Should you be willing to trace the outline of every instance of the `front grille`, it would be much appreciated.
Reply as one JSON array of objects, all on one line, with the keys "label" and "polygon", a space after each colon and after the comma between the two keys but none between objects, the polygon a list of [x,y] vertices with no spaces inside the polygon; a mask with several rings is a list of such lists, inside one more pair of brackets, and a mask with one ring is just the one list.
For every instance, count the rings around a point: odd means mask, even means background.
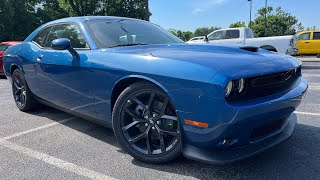
[{"label": "front grille", "polygon": [[301,75],[301,67],[300,67],[296,70],[294,69],[279,73],[262,76],[248,78],[246,81],[247,86],[245,88],[244,92],[241,94],[236,94],[236,92],[235,91],[233,96],[228,99],[229,102],[236,102],[254,99],[263,97],[283,92],[291,90],[296,81]]},{"label": "front grille", "polygon": [[282,128],[282,127],[286,122],[288,118],[289,117],[286,117],[279,120],[275,121],[271,123],[265,124],[261,126],[254,128],[251,134],[251,140],[254,141],[258,139],[266,136]]}]

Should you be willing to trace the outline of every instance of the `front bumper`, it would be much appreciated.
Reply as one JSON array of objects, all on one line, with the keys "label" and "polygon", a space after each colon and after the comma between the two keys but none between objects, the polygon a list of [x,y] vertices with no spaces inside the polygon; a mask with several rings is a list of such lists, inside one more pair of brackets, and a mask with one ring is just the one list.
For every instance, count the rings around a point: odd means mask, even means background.
[{"label": "front bumper", "polygon": [[[206,106],[200,106],[199,111],[203,109],[202,113],[178,113],[181,119],[201,120],[207,118],[205,122],[209,122],[209,127],[205,129],[190,126],[183,124],[183,144],[182,151],[185,157],[192,159],[215,164],[224,164],[229,163],[250,157],[267,149],[289,138],[293,132],[297,121],[296,116],[292,114],[300,104],[303,97],[307,90],[308,86],[307,82],[302,76],[296,83],[295,88],[287,92],[277,94],[251,101],[244,102],[240,104],[230,105],[224,105],[216,99],[210,98],[205,99]],[[272,131],[263,131],[268,128]],[[227,140],[227,144],[222,143]]]},{"label": "front bumper", "polygon": [[299,55],[298,49],[294,48],[291,48],[287,50],[286,54],[288,55],[295,56]]},{"label": "front bumper", "polygon": [[183,152],[184,156],[190,159],[212,164],[226,164],[245,159],[260,153],[288,139],[293,133],[297,122],[297,118],[295,114],[292,114],[288,119],[288,121],[284,129],[280,132],[276,134],[272,137],[258,143],[254,143],[249,145],[236,148],[227,149],[223,150],[217,150],[205,149],[186,144],[183,147]]}]

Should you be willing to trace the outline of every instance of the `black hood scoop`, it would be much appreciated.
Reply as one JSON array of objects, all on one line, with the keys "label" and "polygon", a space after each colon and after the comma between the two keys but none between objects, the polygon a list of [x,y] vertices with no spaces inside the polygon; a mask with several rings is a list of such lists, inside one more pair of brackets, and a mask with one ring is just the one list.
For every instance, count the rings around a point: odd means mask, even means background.
[{"label": "black hood scoop", "polygon": [[242,46],[244,47],[240,47],[240,49],[252,52],[259,52],[259,48],[258,47],[250,46]]}]

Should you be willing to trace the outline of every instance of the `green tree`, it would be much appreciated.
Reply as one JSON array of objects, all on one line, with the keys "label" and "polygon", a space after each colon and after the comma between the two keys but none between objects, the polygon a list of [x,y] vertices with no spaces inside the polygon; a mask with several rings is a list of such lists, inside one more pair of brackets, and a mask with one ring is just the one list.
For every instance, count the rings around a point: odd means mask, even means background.
[{"label": "green tree", "polygon": [[59,18],[74,16],[97,15],[103,15],[116,16],[129,17],[148,20],[151,15],[149,11],[149,5],[148,0],[27,0],[0,0],[0,41],[15,40],[23,40],[35,29],[42,24]]},{"label": "green tree", "polygon": [[195,30],[194,35],[195,36],[205,36],[216,30],[221,29],[220,27],[215,26],[213,27],[202,27]]},{"label": "green tree", "polygon": [[305,29],[309,31],[312,30],[317,30],[318,29],[317,26],[311,26],[313,27],[308,27]]},{"label": "green tree", "polygon": [[266,9],[262,8],[258,10],[257,18],[253,21],[252,25],[252,29],[254,32],[256,37],[273,36],[292,35],[296,33],[296,28],[299,24],[298,23],[298,19],[294,16],[289,13],[285,12],[279,7],[274,11],[272,7],[268,7],[267,10],[267,26],[265,30],[265,15]]},{"label": "green tree", "polygon": [[62,18],[70,16],[62,1],[56,0],[42,0],[40,4],[36,6],[37,8],[36,13],[38,21],[42,24],[53,20]]},{"label": "green tree", "polygon": [[193,32],[189,31],[184,31],[173,29],[171,29],[167,30],[172,33],[174,35],[178,37],[184,41],[188,41],[189,40],[193,37],[194,37],[194,36]]},{"label": "green tree", "polygon": [[118,16],[127,17],[137,18],[139,19],[148,20],[151,15],[149,11],[149,5],[148,0],[64,0],[64,5],[66,9],[68,9],[69,12],[71,16],[78,16],[99,15]]},{"label": "green tree", "polygon": [[39,22],[37,18],[36,11],[35,7],[37,3],[36,0],[31,0],[27,1],[23,0],[14,0],[16,1],[8,0],[2,0],[0,3],[0,32],[1,36],[0,37],[0,41],[15,40],[24,40],[35,28],[35,27],[39,26]]},{"label": "green tree", "polygon": [[239,22],[232,23],[229,27],[230,28],[235,28],[242,27],[246,27],[246,26],[245,22],[241,21],[237,21]]}]

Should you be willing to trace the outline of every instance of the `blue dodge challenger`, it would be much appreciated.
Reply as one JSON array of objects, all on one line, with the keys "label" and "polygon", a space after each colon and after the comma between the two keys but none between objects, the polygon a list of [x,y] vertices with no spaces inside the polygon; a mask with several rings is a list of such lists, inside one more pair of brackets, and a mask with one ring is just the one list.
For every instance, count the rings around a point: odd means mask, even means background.
[{"label": "blue dodge challenger", "polygon": [[11,47],[4,53],[4,68],[7,78],[11,81],[14,100],[18,108],[25,112],[37,108],[42,104],[56,108],[66,112],[113,128],[117,140],[121,147],[136,159],[150,163],[161,163],[170,161],[182,154],[188,158],[209,163],[220,164],[232,162],[255,155],[289,138],[294,131],[297,119],[293,113],[299,105],[308,86],[307,81],[301,76],[301,63],[294,58],[254,47],[238,46],[188,45],[178,38],[156,25],[145,21],[127,18],[111,17],[76,17],[58,20],[45,24],[33,32],[22,44]]}]

